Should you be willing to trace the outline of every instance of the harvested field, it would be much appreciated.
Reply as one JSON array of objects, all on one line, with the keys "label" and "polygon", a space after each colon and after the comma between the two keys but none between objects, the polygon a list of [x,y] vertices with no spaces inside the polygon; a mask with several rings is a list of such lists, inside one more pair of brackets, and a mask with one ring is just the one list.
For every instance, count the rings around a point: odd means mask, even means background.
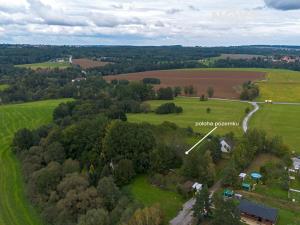
[{"label": "harvested field", "polygon": [[232,98],[234,99],[239,98],[239,92],[243,83],[250,80],[252,81],[261,80],[265,78],[265,72],[247,71],[230,71],[226,70],[222,71],[200,70],[167,70],[165,71],[153,71],[120,75],[114,76],[107,76],[103,78],[109,81],[116,79],[121,80],[128,80],[130,81],[141,80],[144,78],[157,78],[161,80],[161,85],[155,85],[155,88],[164,87],[172,87],[179,86],[183,88],[192,85],[197,91],[197,96],[202,96],[200,95],[205,94],[208,87],[214,87],[214,97],[221,98]]},{"label": "harvested field", "polygon": [[109,62],[105,62],[93,60],[85,58],[80,58],[82,59],[73,59],[72,62],[74,65],[78,65],[83,69],[87,69],[92,68],[105,66],[105,65],[109,64]]}]

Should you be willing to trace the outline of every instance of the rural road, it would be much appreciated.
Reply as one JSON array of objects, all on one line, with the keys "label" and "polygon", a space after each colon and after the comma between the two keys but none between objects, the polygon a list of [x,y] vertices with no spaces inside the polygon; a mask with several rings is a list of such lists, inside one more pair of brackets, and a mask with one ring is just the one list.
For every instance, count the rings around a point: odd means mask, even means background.
[{"label": "rural road", "polygon": [[258,111],[260,107],[259,106],[257,103],[258,102],[248,102],[254,106],[254,108],[251,112],[247,114],[243,121],[243,129],[244,133],[246,133],[248,129],[248,124],[250,119],[255,113],[256,112]]},{"label": "rural road", "polygon": [[[177,216],[170,221],[170,225],[191,225],[192,223],[193,217],[193,213],[192,209],[196,201],[196,199],[195,198],[191,198],[190,200],[186,202],[183,206],[183,209],[179,212]],[[216,190],[217,191],[221,186],[221,180],[218,180],[209,190],[211,194],[209,195],[212,196]]]}]

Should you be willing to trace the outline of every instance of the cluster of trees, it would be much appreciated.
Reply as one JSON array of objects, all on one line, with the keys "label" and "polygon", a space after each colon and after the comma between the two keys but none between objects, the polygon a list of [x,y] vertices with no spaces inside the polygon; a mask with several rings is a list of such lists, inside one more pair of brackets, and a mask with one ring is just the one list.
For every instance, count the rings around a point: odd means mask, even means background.
[{"label": "cluster of trees", "polygon": [[160,84],[161,83],[160,79],[156,78],[145,78],[141,81],[145,84]]},{"label": "cluster of trees", "polygon": [[285,190],[288,190],[289,188],[289,176],[288,172],[285,168],[286,166],[284,163],[280,162],[274,163],[272,162],[268,162],[260,168],[260,172],[262,175],[262,182],[265,184],[277,185],[278,186]]},{"label": "cluster of trees", "polygon": [[22,162],[22,169],[26,184],[27,193],[29,198],[40,211],[45,222],[51,224],[83,224],[98,220],[103,224],[134,224],[142,218],[153,218],[153,224],[161,225],[162,217],[161,212],[157,207],[151,208],[145,208],[121,191],[121,187],[128,184],[136,175],[146,173],[164,173],[170,169],[181,167],[183,160],[183,150],[187,148],[184,143],[187,136],[194,135],[190,130],[178,128],[175,124],[166,123],[156,126],[145,124],[137,124],[125,122],[126,118],[125,112],[130,111],[135,104],[142,107],[144,103],[140,104],[141,100],[145,100],[148,92],[142,89],[148,85],[140,84],[127,84],[127,95],[117,96],[119,86],[108,89],[110,96],[104,95],[95,99],[79,100],[61,104],[54,110],[53,116],[54,122],[46,126],[41,127],[35,130],[21,129],[15,134],[13,142],[13,150]]},{"label": "cluster of trees", "polygon": [[167,103],[160,105],[155,111],[156,114],[166,114],[177,113],[181,113],[183,112],[183,108],[179,106],[177,106],[173,103]]},{"label": "cluster of trees", "polygon": [[242,85],[242,87],[243,89],[240,95],[240,99],[243,100],[253,100],[259,96],[259,89],[258,85],[257,85],[254,83],[250,81],[246,82]]},{"label": "cluster of trees", "polygon": [[[195,220],[195,224],[201,224],[206,221],[210,220],[212,225],[223,225],[224,223],[230,225],[241,225],[240,213],[237,208],[236,204],[234,200],[228,199],[225,200],[222,196],[217,195],[212,199],[210,198],[210,194],[208,190],[207,186],[204,186],[201,191],[196,193],[196,201],[193,207],[193,215]],[[214,208],[213,206],[214,203]]]},{"label": "cluster of trees", "polygon": [[254,129],[247,132],[242,140],[234,147],[233,151],[233,155],[230,163],[224,170],[223,178],[222,182],[224,186],[229,186],[236,187],[240,185],[238,176],[240,172],[247,168],[257,155],[261,153],[268,153],[272,154],[281,158],[285,166],[290,166],[291,162],[290,157],[290,152],[289,148],[285,145],[280,137],[268,137],[264,131]]}]

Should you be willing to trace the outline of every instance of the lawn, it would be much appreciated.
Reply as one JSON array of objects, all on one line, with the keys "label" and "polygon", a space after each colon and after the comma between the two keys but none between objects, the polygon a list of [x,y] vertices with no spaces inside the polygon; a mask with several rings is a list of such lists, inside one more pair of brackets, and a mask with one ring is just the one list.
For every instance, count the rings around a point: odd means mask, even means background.
[{"label": "lawn", "polygon": [[16,67],[18,67],[29,68],[33,70],[42,69],[53,69],[57,68],[60,69],[65,69],[71,66],[70,65],[70,64],[66,62],[44,62],[42,63],[26,64],[20,65],[16,65]]},{"label": "lawn", "polygon": [[171,219],[177,215],[177,214],[181,209],[184,202],[184,199],[178,194],[177,193],[161,189],[151,185],[148,181],[146,176],[141,176],[137,178],[136,178],[133,183],[129,185],[129,189],[132,194],[136,200],[140,201],[142,203],[146,206],[151,206],[155,204],[159,204],[164,214],[165,220],[165,224],[169,224],[168,223]]},{"label": "lawn", "polygon": [[299,120],[300,110],[300,106],[296,105],[269,105],[261,104],[261,109],[255,113],[253,117],[250,121],[250,128],[260,128],[265,130],[268,134],[281,136],[286,144],[290,146],[291,150],[296,152],[300,154],[300,135],[299,137],[300,131],[300,124]]},{"label": "lawn", "polygon": [[0,186],[0,225],[37,225],[41,224],[39,217],[26,199],[23,189],[24,190],[22,178],[20,171],[20,166],[16,158],[10,150],[10,145],[15,131],[21,128],[27,127],[28,128],[35,128],[43,124],[49,123],[52,119],[52,112],[59,103],[67,101],[66,99],[62,100],[51,100],[22,104],[8,105],[0,106]]},{"label": "lawn", "polygon": [[[127,114],[129,122],[148,122],[154,124],[159,124],[165,121],[167,121],[175,123],[179,126],[184,128],[189,127],[193,128],[193,130],[202,133],[206,133],[211,130],[214,126],[210,126],[206,127],[202,126],[195,126],[195,122],[208,121],[216,122],[225,121],[234,121],[240,123],[240,126],[220,127],[216,130],[216,133],[223,134],[232,131],[239,135],[243,134],[242,133],[241,123],[245,115],[245,110],[247,107],[251,108],[252,106],[247,103],[243,103],[230,101],[212,100],[202,102],[197,98],[185,98],[181,97],[171,101],[161,100],[156,100],[147,102],[151,105],[151,109],[153,110],[163,103],[169,102],[173,102],[177,105],[183,107],[183,113],[177,114],[158,115],[154,113],[140,114]],[[207,108],[211,109],[210,113],[205,112]]]},{"label": "lawn", "polygon": [[3,91],[7,89],[8,87],[9,89],[9,85],[5,84],[0,84],[0,91]]}]

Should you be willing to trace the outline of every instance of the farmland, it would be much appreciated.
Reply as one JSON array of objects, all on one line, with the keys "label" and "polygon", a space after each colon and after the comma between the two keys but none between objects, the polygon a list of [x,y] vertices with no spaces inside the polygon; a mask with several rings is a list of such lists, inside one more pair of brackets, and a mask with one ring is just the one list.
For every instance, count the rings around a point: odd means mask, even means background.
[{"label": "farmland", "polygon": [[86,69],[98,67],[102,67],[110,63],[106,62],[105,62],[93,60],[85,58],[80,58],[82,59],[73,59],[72,62],[74,65],[78,65],[79,66],[83,69]]},{"label": "farmland", "polygon": [[260,88],[260,95],[257,101],[263,101],[266,99],[270,99],[274,101],[281,102],[300,102],[300,72],[288,70],[278,69],[251,68],[213,68],[209,69],[194,69],[194,70],[217,71],[247,71],[260,72],[264,72],[266,75],[264,80],[257,80],[256,82]]},{"label": "farmland", "polygon": [[0,106],[0,119],[1,123],[0,132],[0,205],[0,225],[37,225],[42,223],[34,210],[30,205],[25,196],[23,182],[20,172],[20,165],[10,150],[10,146],[14,133],[19,129],[24,127],[31,128],[35,128],[43,124],[46,124],[51,121],[53,109],[60,103],[67,100],[48,100],[50,101],[45,101],[23,104]]},{"label": "farmland", "polygon": [[294,152],[300,153],[300,148],[299,150],[300,142],[299,134],[300,132],[299,118],[300,112],[300,105],[261,105],[261,108],[254,116],[250,121],[250,127],[254,128],[255,127],[263,129],[270,135],[275,135],[282,136],[284,142],[288,144]]},{"label": "farmland", "polygon": [[48,62],[38,63],[30,64],[16,65],[16,67],[28,68],[33,70],[42,69],[57,69],[55,68],[61,69],[65,69],[71,66],[70,65],[70,64],[66,62],[50,62],[50,61]]},{"label": "farmland", "polygon": [[193,86],[196,90],[195,96],[200,96],[206,93],[208,87],[213,87],[215,91],[214,97],[223,98],[235,98],[235,99],[239,98],[239,93],[241,85],[245,82],[250,80],[254,81],[264,79],[264,72],[244,71],[214,70],[199,70],[196,69],[192,70],[178,70],[156,71],[145,72],[139,73],[127,74],[115,76],[108,76],[104,78],[110,81],[114,79],[125,79],[131,81],[137,80],[141,80],[144,78],[157,78],[161,80],[161,84],[155,87],[172,87],[179,86],[183,88],[187,86]]},{"label": "farmland", "polygon": [[[213,100],[202,102],[195,98],[187,98],[183,97],[181,98],[177,98],[172,101],[165,101],[157,100],[147,102],[151,105],[151,109],[153,110],[160,105],[167,102],[173,102],[177,105],[183,107],[183,113],[179,114],[158,115],[154,113],[140,114],[127,114],[129,122],[147,122],[155,124],[159,124],[163,122],[163,121],[167,121],[175,123],[179,126],[184,128],[189,127],[193,128],[194,131],[201,132],[208,132],[212,127],[205,127],[195,126],[195,122],[207,121],[211,121],[215,122],[222,121],[232,121],[241,122],[245,115],[245,110],[247,107],[252,108],[248,103],[233,102],[229,101]],[[242,133],[241,123],[239,127],[219,127],[216,131],[216,133],[223,134],[227,132],[233,131],[238,134]],[[211,109],[210,113],[205,112],[207,108]]]}]

